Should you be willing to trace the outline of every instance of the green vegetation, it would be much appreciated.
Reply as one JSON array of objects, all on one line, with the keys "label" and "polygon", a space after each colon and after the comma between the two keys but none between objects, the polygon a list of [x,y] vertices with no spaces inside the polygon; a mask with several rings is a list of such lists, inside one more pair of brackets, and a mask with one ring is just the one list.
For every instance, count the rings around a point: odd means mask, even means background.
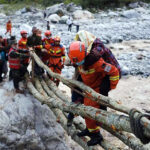
[{"label": "green vegetation", "polygon": [[[150,0],[0,0],[0,4],[11,4],[12,8],[14,4],[16,10],[16,6],[18,8],[22,8],[22,4],[24,8],[25,5],[29,6],[32,5],[36,6],[34,5],[42,5],[44,7],[58,3],[64,2],[66,4],[73,2],[76,4],[80,4],[83,8],[98,9],[98,8],[103,9],[109,7],[120,7],[126,5],[130,4],[129,3],[141,1],[146,2],[150,2]],[[16,3],[18,6],[15,5]]]}]

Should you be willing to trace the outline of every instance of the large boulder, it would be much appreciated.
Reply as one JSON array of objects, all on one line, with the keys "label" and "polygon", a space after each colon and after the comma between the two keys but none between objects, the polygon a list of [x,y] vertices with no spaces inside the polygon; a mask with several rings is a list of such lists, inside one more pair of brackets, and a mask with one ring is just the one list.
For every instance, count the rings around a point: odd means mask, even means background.
[{"label": "large boulder", "polygon": [[64,24],[66,24],[67,19],[68,21],[69,16],[65,16],[67,15],[63,16],[60,18],[59,23]]},{"label": "large boulder", "polygon": [[134,18],[139,18],[141,16],[136,10],[132,9],[133,10],[127,10],[122,12],[121,15],[121,16],[129,19]]},{"label": "large boulder", "polygon": [[82,7],[80,6],[78,6],[73,3],[70,3],[66,5],[66,8],[68,12],[73,12],[77,10],[82,10]]},{"label": "large boulder", "polygon": [[60,21],[60,17],[56,14],[53,14],[49,16],[47,20],[51,21],[53,23],[58,23]]},{"label": "large boulder", "polygon": [[94,19],[94,15],[90,12],[86,10],[78,10],[74,12],[73,13],[73,18],[76,19]]},{"label": "large boulder", "polygon": [[57,15],[62,16],[66,14],[67,13],[65,8],[65,4],[63,3],[59,3],[61,4],[58,4],[51,6],[47,8],[46,7],[45,13],[46,11],[46,16],[50,16],[52,14],[59,14]]},{"label": "large boulder", "polygon": [[28,94],[24,95],[20,94],[14,94],[13,91],[13,83],[11,82],[6,82],[2,89],[0,89],[1,100],[0,103],[1,108],[0,111],[0,149],[3,150],[58,150],[67,150],[69,149],[67,145],[66,144],[66,140],[64,136],[65,133],[62,127],[56,122],[56,118],[51,110],[45,105],[41,105],[41,103]]}]

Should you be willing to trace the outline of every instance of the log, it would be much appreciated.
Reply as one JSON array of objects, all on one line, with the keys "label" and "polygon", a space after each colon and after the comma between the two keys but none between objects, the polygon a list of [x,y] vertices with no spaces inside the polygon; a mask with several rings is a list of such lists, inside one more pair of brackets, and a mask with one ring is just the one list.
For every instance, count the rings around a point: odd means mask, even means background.
[{"label": "log", "polygon": [[[85,149],[90,150],[97,150],[98,147],[96,146],[90,147],[86,146],[88,145],[86,144],[88,139],[85,137],[82,138],[82,141],[77,135],[76,137],[77,130],[73,124],[71,128],[68,128],[67,125],[67,120],[63,113],[62,112],[62,111],[56,108],[53,108],[51,107],[52,110],[58,118],[59,121],[65,130],[67,131],[68,135],[71,135],[72,139],[73,139],[80,145]],[[35,81],[36,89],[37,87],[39,94],[40,92],[43,96],[47,96],[47,95],[44,90],[43,90],[39,80],[36,77]],[[113,150],[118,150],[120,149],[116,148],[110,144],[109,144],[107,140],[104,140],[102,143],[102,147],[106,149]],[[48,87],[44,81],[42,79],[41,81],[44,88],[45,88],[47,93],[49,93],[49,91]],[[56,96],[53,92],[53,95],[50,91],[51,96],[57,97]]]},{"label": "log", "polygon": [[[74,140],[74,136],[76,135],[74,135],[76,132],[76,128],[73,124],[71,128],[69,127],[67,127],[67,120],[65,116],[61,110],[55,108],[54,110],[52,107],[52,109],[57,117],[59,117],[59,122],[60,120],[61,124],[71,137],[73,137]],[[119,150],[119,149],[110,144],[109,143],[108,141],[104,139],[104,140],[101,145],[104,149],[115,150]],[[41,80],[41,83],[46,92],[50,94],[47,94],[51,97],[56,98],[57,96],[52,92],[50,90],[44,80]],[[82,143],[82,147],[84,146],[85,149],[89,149],[96,150],[97,148],[97,146],[91,147],[86,147],[88,146],[84,144],[86,143]],[[38,87],[38,91],[41,93],[43,93],[43,90],[40,84],[39,86],[36,87]],[[86,142],[87,142],[88,139],[86,137],[82,137],[83,141]],[[57,87],[55,83],[53,81],[52,84],[55,87]],[[79,141],[79,138],[78,138],[74,141],[78,141],[77,143],[79,143],[78,139]],[[40,83],[39,81],[35,81],[38,82],[39,85]],[[50,79],[49,81],[51,81]]]},{"label": "log", "polygon": [[[127,129],[131,130],[129,124],[127,116],[126,119],[121,119],[123,118],[118,115],[115,115],[111,113],[106,112],[92,107],[82,105],[78,106],[74,104],[65,102],[65,103],[58,99],[52,98],[47,97],[45,98],[39,94],[35,89],[33,92],[34,87],[33,86],[32,93],[35,97],[39,99],[39,97],[41,101],[51,107],[53,107],[61,109],[62,111],[71,112],[82,116],[83,117],[89,117],[96,120],[104,125],[105,125],[112,129],[117,131],[118,129],[120,130]],[[31,84],[30,82],[27,84]],[[126,126],[123,126],[124,125]]]},{"label": "log", "polygon": [[[91,99],[99,103],[99,104],[103,104],[106,103],[108,107],[112,108],[119,111],[123,112],[127,114],[129,114],[130,110],[130,109],[124,106],[119,102],[121,101],[116,101],[109,97],[104,96],[94,91],[94,90],[80,82],[69,79],[66,79],[61,76],[60,75],[53,72],[48,68],[49,67],[45,65],[35,53],[31,51],[30,54],[35,60],[38,65],[43,68],[47,71],[49,75],[60,80],[61,81],[65,84],[71,86],[76,86],[80,88],[82,90],[89,96],[91,97]],[[142,117],[140,122],[144,127],[144,135],[149,138],[150,138],[150,120],[146,119],[148,118]],[[135,113],[135,117],[137,114],[139,113]]]},{"label": "log", "polygon": [[[124,143],[130,147],[130,148],[140,150],[140,149],[142,150],[146,150],[146,149],[143,144],[138,140],[140,139],[135,138],[135,137],[128,133],[122,132],[121,131],[119,132],[116,131],[111,129],[112,128],[106,127],[108,126],[101,125],[101,127],[105,129],[105,130],[110,132],[112,134],[117,137]],[[44,79],[46,80],[46,81],[51,90],[60,98],[63,98],[63,101],[68,99],[70,98],[60,91],[55,84],[56,83],[54,83],[50,80],[49,79],[46,75]],[[80,130],[86,129],[85,128],[85,126],[80,124],[81,125],[77,125]]]}]

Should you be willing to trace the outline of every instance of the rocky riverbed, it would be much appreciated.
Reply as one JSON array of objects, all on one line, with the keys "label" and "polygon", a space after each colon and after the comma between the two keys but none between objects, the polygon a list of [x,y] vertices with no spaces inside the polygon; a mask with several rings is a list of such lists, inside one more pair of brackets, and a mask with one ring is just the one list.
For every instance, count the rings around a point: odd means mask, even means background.
[{"label": "rocky riverbed", "polygon": [[[131,8],[119,8],[113,11],[114,10],[101,11],[95,14],[82,10],[80,6],[76,6],[72,4],[66,6],[63,4],[58,4],[46,9],[47,18],[43,19],[43,11],[32,7],[29,12],[25,8],[17,11],[8,16],[2,12],[4,5],[0,5],[1,10],[0,17],[1,26],[0,29],[0,34],[5,37],[9,37],[4,35],[5,31],[5,25],[8,19],[12,19],[13,29],[13,34],[19,39],[21,30],[27,30],[30,35],[33,26],[35,26],[42,30],[43,34],[46,29],[46,21],[51,20],[51,28],[52,34],[61,36],[61,40],[66,48],[66,53],[70,42],[73,40],[76,33],[76,27],[72,26],[72,32],[67,31],[67,26],[65,22],[69,15],[75,18],[74,23],[80,25],[80,30],[86,30],[94,34],[105,42],[106,46],[111,49],[120,63],[123,73],[122,79],[119,82],[118,86],[115,90],[111,91],[109,96],[120,101],[125,105],[132,108],[135,107],[143,111],[145,109],[149,109],[150,103],[150,52],[150,4],[140,3],[129,6]],[[72,142],[60,125],[56,121],[56,119],[52,112],[45,106],[43,106],[29,94],[25,96],[13,93],[13,87],[12,82],[7,82],[7,81],[0,86],[0,94],[1,98],[0,103],[0,149],[4,150],[28,149],[44,150],[49,149],[73,149],[77,150],[81,149],[76,144],[72,144]],[[103,132],[104,137],[110,141],[123,149],[128,149],[125,145],[107,133]],[[62,72],[64,77],[71,78],[74,71],[73,67],[67,67],[66,65]],[[61,84],[59,88],[64,90],[70,96],[70,89]],[[62,17],[56,15],[61,13]]]}]

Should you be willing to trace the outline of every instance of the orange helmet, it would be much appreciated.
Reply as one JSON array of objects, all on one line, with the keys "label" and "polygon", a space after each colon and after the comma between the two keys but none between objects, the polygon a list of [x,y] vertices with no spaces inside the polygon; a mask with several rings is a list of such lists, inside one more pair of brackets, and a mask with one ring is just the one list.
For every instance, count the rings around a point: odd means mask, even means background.
[{"label": "orange helmet", "polygon": [[84,60],[86,56],[86,51],[85,44],[83,42],[79,41],[74,41],[76,42],[72,42],[69,47],[69,50],[68,55],[72,63],[78,65],[79,66],[83,64],[84,62]]},{"label": "orange helmet", "polygon": [[22,36],[22,34],[26,34],[28,33],[24,30],[23,29],[20,33]]},{"label": "orange helmet", "polygon": [[55,36],[54,38],[54,42],[60,42],[60,40],[61,40],[59,36]]},{"label": "orange helmet", "polygon": [[47,30],[45,33],[45,36],[51,36],[51,31]]}]

